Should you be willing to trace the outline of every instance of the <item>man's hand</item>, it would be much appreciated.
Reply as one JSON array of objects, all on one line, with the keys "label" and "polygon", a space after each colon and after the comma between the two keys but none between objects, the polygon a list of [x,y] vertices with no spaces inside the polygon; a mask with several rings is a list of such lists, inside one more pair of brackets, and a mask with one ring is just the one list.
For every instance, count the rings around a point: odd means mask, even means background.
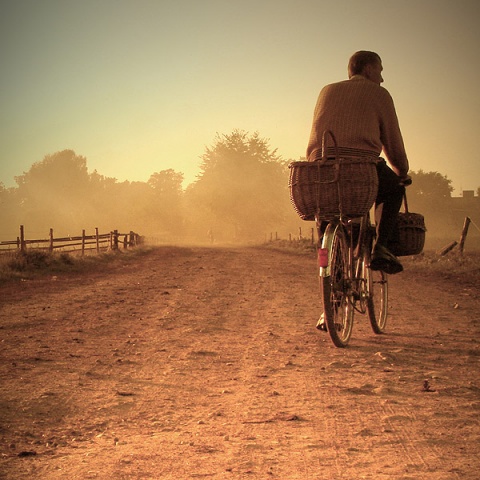
[{"label": "man's hand", "polygon": [[400,185],[405,186],[411,185],[412,183],[412,179],[409,175],[405,175],[405,176],[400,177]]}]

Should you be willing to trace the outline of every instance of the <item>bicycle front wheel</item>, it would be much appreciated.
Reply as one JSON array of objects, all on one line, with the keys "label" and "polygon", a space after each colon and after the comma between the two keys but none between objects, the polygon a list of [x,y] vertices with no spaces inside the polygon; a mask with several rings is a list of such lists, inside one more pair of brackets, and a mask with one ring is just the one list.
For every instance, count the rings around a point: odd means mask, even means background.
[{"label": "bicycle front wheel", "polygon": [[370,268],[371,253],[367,251],[365,258],[367,286],[368,290],[367,297],[367,310],[372,329],[376,334],[380,334],[384,332],[386,327],[388,311],[388,278],[387,274],[381,271],[372,271]]},{"label": "bicycle front wheel", "polygon": [[349,257],[347,240],[343,229],[338,225],[329,225],[325,233],[324,244],[329,250],[329,263],[327,274],[320,277],[323,300],[324,316],[328,332],[334,344],[338,347],[346,347],[351,336],[353,325],[354,308],[350,285],[349,266]]}]

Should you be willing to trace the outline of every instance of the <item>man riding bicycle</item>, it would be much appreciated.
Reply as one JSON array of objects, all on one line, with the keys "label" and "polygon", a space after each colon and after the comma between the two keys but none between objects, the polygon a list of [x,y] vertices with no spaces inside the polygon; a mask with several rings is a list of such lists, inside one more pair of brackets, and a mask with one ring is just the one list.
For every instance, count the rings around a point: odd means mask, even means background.
[{"label": "man riding bicycle", "polygon": [[[404,182],[408,180],[409,165],[393,101],[388,91],[382,87],[382,61],[377,53],[366,51],[358,51],[350,58],[348,68],[349,79],[325,86],[321,91],[315,108],[312,128],[306,157],[310,161],[320,160],[322,156],[322,135],[325,130],[333,131],[337,139],[339,156],[358,157],[379,157],[383,151],[392,168],[380,157],[377,163],[377,171],[379,186],[375,205],[377,225],[377,239],[369,268],[391,274],[400,273],[404,269],[396,256],[392,254],[388,248],[395,226],[405,191]],[[334,157],[334,148],[327,148],[327,155]]]}]

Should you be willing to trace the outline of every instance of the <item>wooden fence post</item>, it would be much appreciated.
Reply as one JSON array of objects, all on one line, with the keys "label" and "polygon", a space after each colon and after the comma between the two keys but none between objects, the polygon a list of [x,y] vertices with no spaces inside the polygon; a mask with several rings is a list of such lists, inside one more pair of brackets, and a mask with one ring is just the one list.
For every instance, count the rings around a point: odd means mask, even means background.
[{"label": "wooden fence post", "polygon": [[54,249],[54,243],[53,228],[50,228],[49,239],[49,252],[52,253]]},{"label": "wooden fence post", "polygon": [[135,236],[133,231],[130,231],[129,236],[129,243],[130,247],[134,247],[135,245]]},{"label": "wooden fence post", "polygon": [[113,250],[118,250],[118,230],[114,230],[113,235]]},{"label": "wooden fence post", "polygon": [[96,244],[96,248],[97,254],[98,254],[100,250],[99,243],[99,231],[98,227],[95,227]]},{"label": "wooden fence post", "polygon": [[461,236],[459,244],[459,249],[461,254],[463,254],[465,242],[469,227],[471,221],[470,217],[465,217],[464,225],[463,227]]},{"label": "wooden fence post", "polygon": [[26,248],[26,246],[24,234],[24,226],[22,225],[20,225],[20,249],[22,253],[25,252]]},{"label": "wooden fence post", "polygon": [[446,255],[448,253],[456,247],[458,243],[457,241],[454,241],[452,242],[440,250],[439,253],[442,256]]},{"label": "wooden fence post", "polygon": [[83,229],[82,232],[82,238],[81,251],[81,255],[84,256],[85,250],[85,229]]}]

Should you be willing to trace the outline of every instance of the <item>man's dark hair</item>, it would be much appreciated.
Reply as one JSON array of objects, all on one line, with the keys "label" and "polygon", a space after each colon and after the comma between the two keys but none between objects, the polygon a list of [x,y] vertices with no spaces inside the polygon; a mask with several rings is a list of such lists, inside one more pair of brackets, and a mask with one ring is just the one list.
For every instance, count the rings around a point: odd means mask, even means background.
[{"label": "man's dark hair", "polygon": [[363,73],[364,69],[367,65],[375,64],[376,62],[381,61],[380,57],[377,53],[368,51],[358,51],[352,55],[349,61],[348,68],[348,72],[349,78],[355,75]]}]

